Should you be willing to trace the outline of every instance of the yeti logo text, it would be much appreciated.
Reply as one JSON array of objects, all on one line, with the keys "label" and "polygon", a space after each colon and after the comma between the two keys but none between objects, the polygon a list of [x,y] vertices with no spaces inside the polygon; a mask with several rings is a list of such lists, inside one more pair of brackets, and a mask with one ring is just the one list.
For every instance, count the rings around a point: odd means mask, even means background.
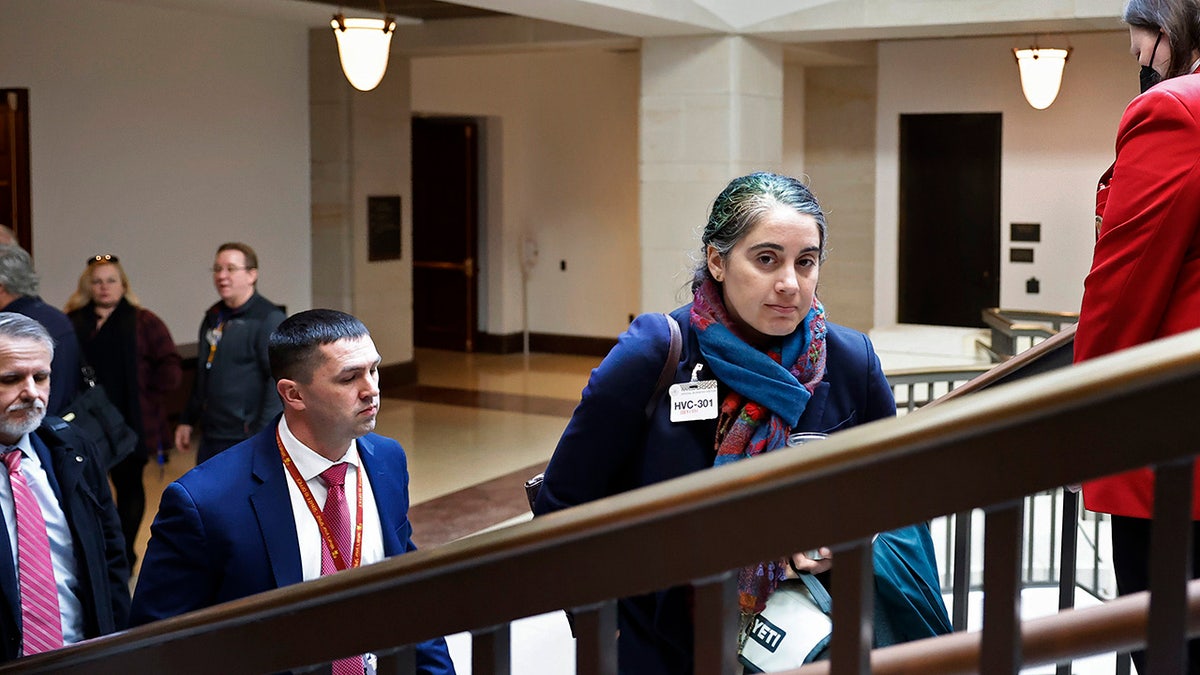
[{"label": "yeti logo text", "polygon": [[786,635],[786,632],[763,618],[761,616],[755,616],[748,632],[749,637],[760,644],[769,651],[774,653]]}]

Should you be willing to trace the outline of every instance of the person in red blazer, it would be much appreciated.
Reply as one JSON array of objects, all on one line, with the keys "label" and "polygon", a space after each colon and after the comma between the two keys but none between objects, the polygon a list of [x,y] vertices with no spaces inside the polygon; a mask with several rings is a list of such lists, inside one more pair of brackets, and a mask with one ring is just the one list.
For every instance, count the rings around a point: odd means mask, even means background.
[{"label": "person in red blazer", "polygon": [[[1131,102],[1121,120],[1116,141],[1116,161],[1101,180],[1097,196],[1097,236],[1092,267],[1086,282],[1075,342],[1076,363],[1160,338],[1200,327],[1200,73],[1200,0],[1129,0],[1123,13],[1131,36],[1131,52],[1142,66],[1143,93]],[[1154,480],[1151,470],[1145,468],[1084,483],[1085,508],[1112,515],[1114,566],[1120,595],[1146,590]],[[1200,668],[1200,642],[1188,645],[1192,664]],[[1200,576],[1200,550],[1193,554],[1193,577]],[[1200,490],[1193,505],[1193,520],[1200,520]],[[1139,671],[1144,672],[1142,654],[1134,654]],[[1194,530],[1193,543],[1200,541],[1200,530]]]}]

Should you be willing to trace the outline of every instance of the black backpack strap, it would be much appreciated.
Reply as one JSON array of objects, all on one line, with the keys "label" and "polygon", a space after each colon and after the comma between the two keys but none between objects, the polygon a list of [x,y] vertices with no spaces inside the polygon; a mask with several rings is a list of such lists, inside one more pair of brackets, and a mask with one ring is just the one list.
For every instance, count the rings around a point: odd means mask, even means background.
[{"label": "black backpack strap", "polygon": [[682,340],[681,331],[677,321],[669,314],[664,313],[670,332],[670,342],[668,354],[653,394],[647,403],[645,410],[645,418],[649,420],[666,390],[673,382],[680,358],[682,346]]}]

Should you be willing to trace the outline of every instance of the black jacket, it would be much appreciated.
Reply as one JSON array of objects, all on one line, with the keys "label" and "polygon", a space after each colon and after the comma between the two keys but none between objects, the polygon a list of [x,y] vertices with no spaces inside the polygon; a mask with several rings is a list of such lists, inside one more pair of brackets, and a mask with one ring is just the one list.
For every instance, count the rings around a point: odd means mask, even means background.
[{"label": "black jacket", "polygon": [[[127,626],[130,607],[128,564],[126,560],[124,540],[104,469],[94,458],[93,451],[62,419],[47,416],[41,427],[30,436],[31,444],[41,460],[51,485],[56,493],[72,534],[72,546],[77,565],[76,574],[84,624],[83,637],[90,638],[122,630]],[[0,536],[0,642],[0,662],[16,658],[20,644],[20,619],[19,594],[10,543],[7,536]]]},{"label": "black jacket", "polygon": [[[251,437],[283,410],[271,376],[267,350],[269,334],[285,319],[284,311],[256,292],[248,301],[235,310],[230,310],[220,301],[208,309],[199,329],[196,376],[190,399],[180,418],[181,423],[200,426],[204,435],[208,438],[239,441]],[[210,348],[206,333],[220,325],[222,310],[228,314],[224,321],[221,337],[209,363]]]}]

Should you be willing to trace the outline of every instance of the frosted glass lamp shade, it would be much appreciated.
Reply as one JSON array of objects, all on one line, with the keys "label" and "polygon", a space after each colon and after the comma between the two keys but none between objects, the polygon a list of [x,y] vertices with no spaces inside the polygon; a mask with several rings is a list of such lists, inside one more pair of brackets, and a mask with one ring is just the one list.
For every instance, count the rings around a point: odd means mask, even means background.
[{"label": "frosted glass lamp shade", "polygon": [[344,18],[336,15],[330,23],[337,41],[340,60],[343,71],[351,85],[361,91],[369,91],[375,88],[383,78],[387,68],[391,38],[397,25],[391,19]]},{"label": "frosted glass lamp shade", "polygon": [[1069,54],[1068,49],[1013,49],[1018,63],[1022,88],[1025,98],[1032,107],[1039,110],[1048,108],[1057,97],[1061,84],[1065,64]]}]

